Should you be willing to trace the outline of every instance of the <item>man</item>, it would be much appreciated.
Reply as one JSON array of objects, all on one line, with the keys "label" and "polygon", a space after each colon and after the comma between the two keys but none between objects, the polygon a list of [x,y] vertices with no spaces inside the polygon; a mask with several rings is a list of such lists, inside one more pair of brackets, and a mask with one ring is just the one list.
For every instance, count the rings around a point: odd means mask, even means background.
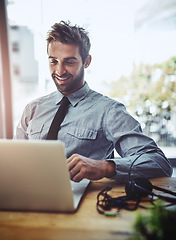
[{"label": "man", "polygon": [[[70,172],[70,176],[72,180],[78,182],[85,178],[92,180],[100,179],[104,177],[116,179],[118,183],[127,181],[129,177],[128,175],[130,170],[132,176],[150,178],[164,176],[171,176],[172,172],[172,168],[169,162],[153,140],[142,133],[139,123],[131,116],[127,112],[123,104],[102,95],[90,89],[84,78],[84,69],[90,65],[91,61],[91,57],[89,53],[90,47],[90,41],[87,34],[84,29],[77,26],[72,26],[68,23],[62,21],[58,24],[53,25],[48,34],[47,41],[47,51],[48,55],[50,72],[58,91],[37,99],[26,106],[20,122],[17,127],[15,139],[46,139],[52,121],[61,103],[63,96],[67,96],[70,102],[68,110],[58,132],[57,139],[64,142],[67,156],[68,167]],[[114,159],[109,158],[115,148],[122,158]],[[132,169],[129,168],[133,165]]]}]

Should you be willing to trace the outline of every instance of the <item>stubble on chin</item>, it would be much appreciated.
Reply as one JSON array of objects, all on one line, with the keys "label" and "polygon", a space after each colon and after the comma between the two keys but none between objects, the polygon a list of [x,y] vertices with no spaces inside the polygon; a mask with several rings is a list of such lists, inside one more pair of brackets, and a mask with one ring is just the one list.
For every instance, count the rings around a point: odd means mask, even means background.
[{"label": "stubble on chin", "polygon": [[54,73],[51,75],[54,82],[57,88],[57,90],[61,92],[62,94],[67,95],[68,95],[76,91],[81,88],[84,84],[85,83],[84,78],[84,68],[82,65],[82,69],[81,67],[80,71],[75,78],[74,78],[72,74],[70,74],[71,80],[67,82],[66,80],[64,84],[64,80],[63,83],[59,83],[57,80],[56,74]]}]

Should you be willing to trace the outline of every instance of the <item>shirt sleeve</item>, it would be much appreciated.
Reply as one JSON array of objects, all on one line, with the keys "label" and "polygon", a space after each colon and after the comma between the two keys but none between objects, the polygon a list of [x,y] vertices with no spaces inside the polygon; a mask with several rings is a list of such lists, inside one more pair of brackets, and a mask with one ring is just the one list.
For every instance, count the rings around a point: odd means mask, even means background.
[{"label": "shirt sleeve", "polygon": [[130,177],[137,177],[148,178],[170,176],[172,175],[172,169],[171,165],[169,161],[161,150],[156,144],[153,139],[145,135],[142,131],[139,122],[134,119],[126,110],[123,104],[114,103],[108,112],[106,118],[106,134],[109,140],[112,141],[116,150],[121,157],[113,160],[116,166],[116,176],[114,176],[118,183],[123,183],[128,181]]},{"label": "shirt sleeve", "polygon": [[21,118],[16,128],[16,131],[14,136],[13,139],[28,139],[27,131],[28,123],[31,118],[32,114],[32,111],[30,105],[27,105],[24,110]]}]

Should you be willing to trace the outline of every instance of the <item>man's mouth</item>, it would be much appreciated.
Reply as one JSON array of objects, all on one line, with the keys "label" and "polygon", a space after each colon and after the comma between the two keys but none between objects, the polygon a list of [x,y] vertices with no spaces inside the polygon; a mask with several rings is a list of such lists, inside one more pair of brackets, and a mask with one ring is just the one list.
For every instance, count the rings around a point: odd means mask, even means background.
[{"label": "man's mouth", "polygon": [[58,76],[57,74],[53,74],[53,78],[55,78],[59,81],[64,81],[68,80],[71,76],[71,74],[63,76]]}]

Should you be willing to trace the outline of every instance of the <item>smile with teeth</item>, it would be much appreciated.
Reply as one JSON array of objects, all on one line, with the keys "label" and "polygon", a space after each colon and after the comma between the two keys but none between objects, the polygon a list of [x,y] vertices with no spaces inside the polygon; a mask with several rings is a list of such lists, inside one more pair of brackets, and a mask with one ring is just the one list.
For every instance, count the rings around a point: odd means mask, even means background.
[{"label": "smile with teeth", "polygon": [[57,80],[61,81],[65,81],[69,79],[69,78],[72,76],[68,75],[64,77],[59,77],[59,76],[55,74],[54,76]]}]

